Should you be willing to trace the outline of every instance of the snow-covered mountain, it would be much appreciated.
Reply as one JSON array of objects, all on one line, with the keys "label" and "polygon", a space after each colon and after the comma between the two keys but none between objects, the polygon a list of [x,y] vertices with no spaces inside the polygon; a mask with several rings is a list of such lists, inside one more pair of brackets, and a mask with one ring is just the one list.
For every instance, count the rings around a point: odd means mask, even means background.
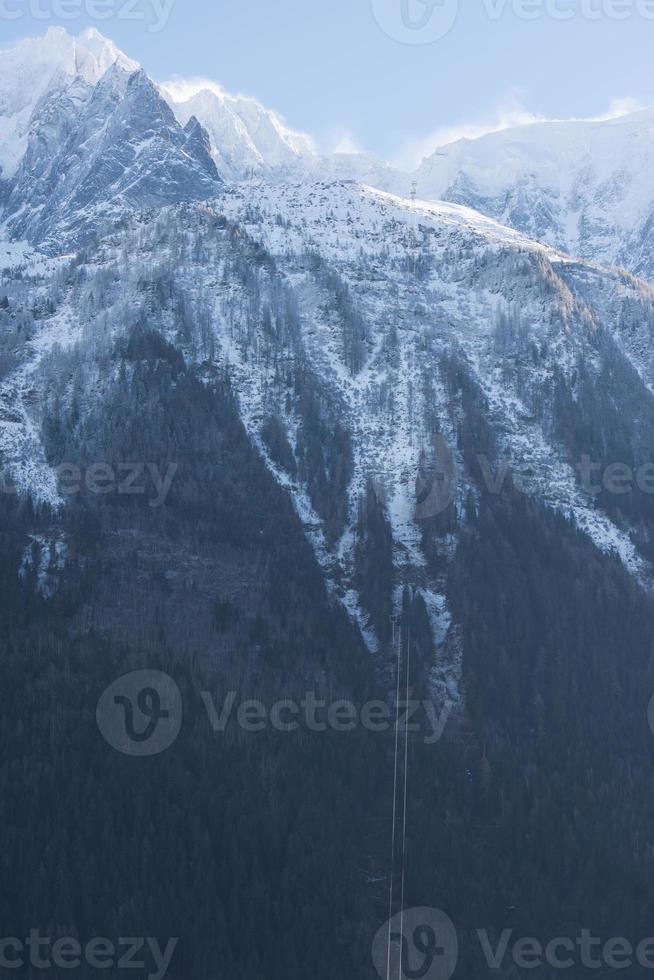
[{"label": "snow-covered mountain", "polygon": [[181,200],[207,197],[215,192],[220,181],[210,154],[208,140],[195,119],[191,118],[183,130],[149,78],[141,70],[131,73],[114,64],[93,87],[76,78],[62,88],[55,87],[40,101],[31,118],[29,146],[12,182],[4,211],[10,233],[37,242],[63,234],[78,235],[113,217],[120,217],[127,209],[155,207]]},{"label": "snow-covered mountain", "polygon": [[[91,420],[115,402],[116,370],[106,368],[103,351],[124,349],[136,324],[151,323],[200,378],[218,370],[229,377],[244,428],[281,489],[289,494],[333,599],[344,607],[372,652],[388,643],[389,615],[399,610],[406,587],[423,597],[437,654],[432,671],[433,688],[456,702],[461,698],[460,628],[449,606],[449,577],[460,540],[485,498],[520,487],[520,498],[552,513],[596,546],[598,560],[621,561],[636,582],[648,588],[652,580],[651,495],[619,496],[591,491],[578,471],[585,454],[600,468],[620,460],[638,467],[654,453],[654,290],[634,278],[577,261],[459,205],[407,201],[351,182],[283,184],[261,181],[225,190],[209,202],[159,209],[157,222],[132,221],[77,259],[43,265],[21,254],[0,283],[12,311],[26,301],[37,313],[0,389],[0,455],[14,482],[57,510],[65,506],[53,468],[52,432],[64,432],[66,444],[93,445]],[[388,551],[381,584],[371,594],[365,571],[362,503],[373,492],[387,529]],[[102,347],[96,358],[94,338],[102,335]]]},{"label": "snow-covered mountain", "polygon": [[373,154],[362,152],[320,154],[309,136],[290,130],[277,114],[251,98],[230,95],[214,83],[207,83],[187,98],[179,97],[190,84],[178,81],[163,84],[160,88],[183,126],[192,115],[196,117],[209,134],[213,157],[219,173],[226,181],[238,182],[256,175],[278,180],[328,180],[351,179],[389,191],[410,190],[410,177],[385,163]]},{"label": "snow-covered mountain", "polygon": [[298,163],[310,165],[317,155],[310,138],[288,129],[276,113],[266,109],[253,99],[230,95],[214,84],[209,87],[202,87],[187,98],[179,97],[185,85],[175,82],[161,85],[161,92],[168,100],[181,124],[185,126],[193,115],[199,120],[210,136],[213,157],[220,175],[229,180],[240,180],[254,173],[270,172],[282,168],[289,168]]},{"label": "snow-covered mountain", "polygon": [[68,84],[77,79],[89,86],[95,85],[112,65],[117,64],[126,71],[132,72],[138,69],[138,64],[121,53],[113,43],[93,29],[87,30],[78,37],[72,37],[62,28],[50,28],[44,36],[26,39],[0,52],[0,179],[7,180],[13,177],[27,149],[31,118],[40,100],[53,89],[64,90]]},{"label": "snow-covered mountain", "polygon": [[445,199],[473,207],[541,242],[547,242],[572,254],[606,265],[618,265],[647,278],[654,276],[654,188],[652,178],[654,159],[654,108],[600,121],[575,121],[534,123],[491,133],[475,139],[463,139],[438,149],[420,165],[416,175],[421,196],[431,199]]},{"label": "snow-covered mountain", "polygon": [[[157,87],[141,72],[139,84],[150,100],[149,120],[137,119],[139,98],[129,98],[121,112],[135,112],[117,161],[103,160],[109,143],[102,144],[101,131],[128,91],[127,80],[139,66],[93,29],[76,38],[55,27],[40,38],[25,40],[2,52],[0,60],[0,205],[4,204],[4,219],[12,217],[11,233],[36,240],[54,232],[94,226],[100,212],[114,218],[125,208],[212,195],[216,174],[207,159],[207,149],[219,178],[233,184],[259,175],[275,181],[354,180],[407,197],[414,179],[424,200],[445,200],[474,208],[535,240],[604,265],[617,265],[647,279],[654,277],[653,235],[654,197],[649,188],[654,152],[654,109],[602,121],[545,122],[525,125],[440,147],[412,174],[401,172],[367,153],[319,154],[310,138],[289,128],[279,116],[251,98],[230,95],[215,82],[174,79]],[[125,170],[124,184],[114,182],[113,165],[124,169],[130,157],[135,170]],[[182,132],[190,124],[198,139],[187,142]],[[106,178],[110,183],[94,203],[94,184],[99,192]],[[138,172],[159,171],[156,180],[138,176]],[[107,132],[121,140],[124,135],[108,125]],[[120,113],[111,124],[122,127]]]},{"label": "snow-covered mountain", "polygon": [[[654,284],[556,247],[647,270],[649,115],[610,125],[531,129],[452,147],[421,169],[419,186],[365,154],[322,157],[263,107],[208,88],[173,104],[141,69],[93,32],[75,40],[59,30],[0,54],[3,180],[0,190],[0,748],[3,859],[2,920],[19,936],[35,921],[54,936],[85,936],[99,911],[117,937],[140,931],[183,936],[174,976],[329,980],[369,978],[390,908],[435,901],[455,917],[460,977],[489,976],[476,926],[500,927],[499,908],[522,935],[550,936],[590,922],[604,935],[648,936],[651,928],[652,693],[654,683]],[[429,201],[427,192],[475,202]]]},{"label": "snow-covered mountain", "polygon": [[[624,123],[634,142],[644,133],[641,156],[631,152],[633,179],[615,177],[612,133],[625,134],[618,122],[598,128],[530,129],[523,142],[506,133],[450,149],[421,168],[419,194],[472,195],[472,177],[460,177],[475,149],[475,181],[493,186],[498,196],[473,198],[479,211],[454,203],[411,201],[356,181],[357,175],[388,188],[410,181],[366,156],[322,158],[258,104],[207,89],[172,108],[146,74],[94,33],[76,41],[59,31],[43,38],[12,50],[16,77],[26,51],[35,51],[34,87],[6,85],[5,116],[21,133],[7,177],[2,216],[7,234],[42,248],[50,258],[10,242],[0,252],[1,322],[0,457],[21,490],[59,510],[64,506],[53,470],[53,445],[89,442],[90,416],[110,404],[115,373],[93,355],[97,339],[124,350],[130,330],[150,322],[198,377],[217,370],[230,377],[244,429],[277,482],[292,500],[331,593],[345,607],[371,649],[381,649],[406,585],[421,593],[442,656],[437,681],[454,698],[458,690],[458,632],[448,609],[448,570],[462,532],[474,518],[489,482],[488,464],[528,486],[529,496],[592,542],[601,556],[617,555],[637,583],[650,584],[654,555],[649,496],[621,497],[591,493],[579,478],[579,460],[593,451],[607,464],[627,460],[635,467],[654,458],[654,292],[645,282],[559,251],[562,232],[585,229],[578,251],[615,262],[594,198],[578,224],[569,217],[585,186],[579,177],[564,198],[559,170],[563,145],[570,170],[591,154],[596,190],[622,201],[621,220],[647,197],[636,169],[647,159],[647,116]],[[362,508],[372,494],[382,515],[388,562],[382,599],[373,595],[362,567]],[[529,159],[534,209],[508,205],[501,181],[519,181]],[[503,199],[504,224],[484,215]],[[499,146],[507,158],[494,171],[489,162]],[[72,259],[60,256],[83,241],[87,249]],[[59,348],[74,352],[61,368]]]},{"label": "snow-covered mountain", "polygon": [[221,183],[211,156],[208,136],[192,116],[183,128],[155,86],[141,69],[93,30],[74,40],[64,31],[52,29],[41,39],[21,43],[2,56],[3,76],[0,80],[4,127],[2,217],[11,236],[58,247],[63,237],[74,242],[97,230],[99,224],[118,219],[135,208],[145,208],[211,196]]},{"label": "snow-covered mountain", "polygon": [[180,102],[185,82],[161,88],[183,125],[193,113],[209,132],[216,166],[224,179],[235,182],[256,174],[283,180],[354,180],[406,197],[415,179],[420,197],[427,200],[445,200],[471,207],[537,240],[599,264],[620,266],[647,279],[654,277],[654,242],[652,238],[654,195],[650,188],[654,146],[654,109],[599,121],[577,120],[528,124],[439,147],[412,173],[400,171],[367,152],[318,154],[308,138],[289,130],[276,115],[253,100],[230,96],[213,83]]},{"label": "snow-covered mountain", "polygon": [[234,184],[257,175],[272,180],[354,179],[391,191],[409,192],[410,180],[372,155],[363,153],[319,155],[310,138],[287,127],[278,115],[251,98],[230,95],[214,82],[188,82],[178,79],[158,86],[109,40],[92,29],[75,38],[60,28],[51,28],[43,37],[22,41],[3,51],[0,58],[0,207],[10,235],[35,242],[60,241],[62,235],[74,242],[96,230],[99,221],[115,221],[131,209],[211,196],[215,192],[218,178]]}]

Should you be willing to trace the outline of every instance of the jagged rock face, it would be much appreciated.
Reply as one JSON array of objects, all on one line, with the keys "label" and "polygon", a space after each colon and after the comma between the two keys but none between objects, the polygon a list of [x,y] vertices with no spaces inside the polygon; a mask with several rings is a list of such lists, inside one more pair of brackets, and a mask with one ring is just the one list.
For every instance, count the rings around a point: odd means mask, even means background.
[{"label": "jagged rock face", "polygon": [[94,87],[78,77],[64,87],[55,85],[35,110],[31,123],[29,145],[12,185],[5,212],[11,234],[36,242],[65,236],[77,241],[97,229],[98,225],[129,210],[155,207],[213,195],[221,183],[208,151],[208,141],[196,120],[185,132],[143,71],[131,73],[114,64]]},{"label": "jagged rock face", "polygon": [[90,86],[95,85],[112,65],[117,64],[128,72],[136,71],[140,66],[119,51],[113,43],[91,28],[75,39],[62,28],[52,28],[42,37],[24,40],[3,51],[0,58],[0,177],[6,181],[13,178],[27,149],[33,113],[41,100],[47,97],[52,90],[64,90],[71,81],[78,79]]},{"label": "jagged rock face", "polygon": [[410,176],[387,164],[372,154],[362,152],[319,154],[309,138],[288,128],[277,115],[252,99],[232,96],[220,90],[203,89],[188,98],[181,98],[174,84],[162,85],[161,91],[184,126],[194,114],[209,134],[213,159],[220,174],[226,181],[236,183],[255,176],[277,181],[322,180],[356,180],[389,192],[408,195],[411,185]]},{"label": "jagged rock face", "polygon": [[211,144],[209,135],[195,116],[192,116],[184,127],[184,131],[186,135],[186,149],[189,154],[203,164],[207,173],[213,176],[217,172],[211,154]]},{"label": "jagged rock face", "polygon": [[307,166],[318,158],[309,139],[288,129],[274,112],[269,111],[252,99],[231,96],[219,90],[202,89],[188,98],[181,98],[173,85],[163,85],[162,90],[182,125],[186,125],[190,118],[196,117],[209,134],[212,155],[220,174],[227,180],[238,181],[253,173],[271,173],[276,170],[298,166]]},{"label": "jagged rock face", "polygon": [[646,278],[654,277],[654,244],[652,225],[654,197],[651,187],[651,175],[654,162],[654,112],[648,110],[601,122],[572,121],[531,124],[444,146],[423,162],[417,173],[419,196],[429,199],[444,199],[470,206],[538,240],[555,246],[580,257],[606,265],[617,265]]}]

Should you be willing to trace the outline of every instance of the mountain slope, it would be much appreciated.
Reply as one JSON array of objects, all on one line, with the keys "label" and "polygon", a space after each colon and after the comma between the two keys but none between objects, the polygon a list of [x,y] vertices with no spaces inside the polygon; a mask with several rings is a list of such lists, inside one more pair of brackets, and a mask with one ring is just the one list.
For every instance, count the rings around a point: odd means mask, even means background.
[{"label": "mountain slope", "polygon": [[[209,205],[163,210],[153,229],[137,221],[92,253],[92,276],[34,325],[22,362],[9,373],[0,392],[3,409],[0,450],[13,480],[56,507],[63,505],[51,467],[63,461],[37,433],[52,411],[50,403],[33,406],[41,369],[53,359],[53,341],[66,334],[73,351],[98,321],[98,296],[102,296],[102,333],[117,342],[129,325],[150,320],[196,369],[211,365],[228,373],[245,429],[280,487],[290,496],[333,599],[343,606],[371,651],[380,653],[389,642],[390,617],[400,612],[407,587],[424,603],[424,655],[434,691],[458,704],[461,698],[461,628],[449,605],[450,576],[459,541],[473,513],[487,496],[503,498],[513,488],[559,515],[589,539],[608,562],[618,558],[637,582],[648,588],[653,575],[652,496],[633,487],[628,495],[586,485],[581,468],[586,455],[600,473],[614,463],[645,466],[654,451],[654,292],[638,280],[577,262],[457,205],[413,203],[349,182],[289,185],[262,183],[225,191]],[[48,368],[46,391],[56,391],[61,418],[47,426],[66,433],[72,424],[70,397]],[[74,416],[103,400],[105,381],[94,367],[93,395],[78,387]],[[157,268],[156,285],[144,288],[148,268]],[[369,587],[372,567],[378,584]]]},{"label": "mountain slope", "polygon": [[[95,935],[180,936],[175,977],[372,980],[372,939],[388,916],[389,884],[399,881],[399,854],[388,853],[396,825],[398,682],[420,710],[401,752],[408,764],[402,876],[406,907],[440,905],[456,923],[462,977],[489,976],[478,942],[478,928],[545,937],[592,933],[640,939],[651,931],[653,744],[647,718],[654,677],[654,353],[654,288],[634,276],[576,258],[461,204],[405,199],[350,180],[307,178],[337,173],[342,160],[270,168],[246,125],[226,130],[234,170],[244,133],[261,158],[262,178],[231,184],[216,175],[217,150],[199,119],[178,120],[144,73],[114,62],[98,75],[53,75],[30,114],[26,152],[3,192],[9,229],[36,242],[0,241],[0,628],[5,682],[0,691],[0,819],[7,836],[2,913],[10,934]],[[177,741],[159,759],[128,758],[104,741],[94,720],[101,693],[126,673],[147,668],[168,673],[180,689],[185,713]],[[251,730],[238,710],[253,698],[292,717],[293,705],[323,704],[321,722]],[[353,156],[347,170],[392,183],[393,173]],[[328,706],[357,710],[354,727],[321,723]],[[205,708],[225,698],[235,709],[226,729]],[[363,706],[389,709],[385,730],[365,725]]]}]

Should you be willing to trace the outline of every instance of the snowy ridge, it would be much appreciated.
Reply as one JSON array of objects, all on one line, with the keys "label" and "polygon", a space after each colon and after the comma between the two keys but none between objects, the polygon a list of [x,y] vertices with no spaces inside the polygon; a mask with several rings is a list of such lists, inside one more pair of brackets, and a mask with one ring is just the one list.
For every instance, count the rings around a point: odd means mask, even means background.
[{"label": "snowy ridge", "polygon": [[0,50],[0,179],[7,180],[14,176],[27,149],[30,123],[38,103],[55,87],[61,87],[77,78],[91,86],[95,85],[111,66],[115,64],[130,72],[137,70],[139,65],[121,53],[114,44],[91,28],[77,37],[71,37],[63,28],[50,28],[44,36],[21,41],[12,47]]},{"label": "snowy ridge", "polygon": [[[235,184],[259,174],[271,182],[354,180],[392,194],[407,196],[415,179],[421,200],[449,201],[476,210],[534,240],[571,255],[606,266],[618,266],[646,279],[654,277],[654,195],[649,189],[654,156],[654,109],[601,121],[576,120],[527,124],[440,147],[411,174],[395,169],[367,152],[320,154],[310,137],[289,128],[279,115],[251,98],[227,93],[218,83],[205,79],[173,78],[156,89],[183,128],[196,119],[207,134],[207,150],[221,179]],[[86,99],[106,74],[116,67],[129,76],[140,67],[94,29],[73,38],[60,28],[52,28],[41,38],[27,39],[0,52],[0,206],[8,195],[33,138],[43,139],[43,106],[49,105],[46,138],[51,151],[59,138],[63,140]],[[178,200],[211,196],[191,172],[185,196],[180,196],[179,176],[174,177]],[[110,214],[128,208],[133,202],[115,197]],[[52,114],[59,102],[59,132],[52,136]],[[25,222],[13,233],[24,238],[29,229]],[[20,205],[33,208],[31,201]]]},{"label": "snowy ridge", "polygon": [[0,77],[0,131],[5,133],[5,162],[0,189],[2,220],[12,237],[46,245],[53,254],[63,241],[76,244],[128,216],[135,209],[153,208],[187,199],[202,199],[215,194],[221,182],[211,157],[209,138],[193,117],[184,129],[146,74],[94,30],[72,39],[65,31],[51,30],[44,38],[23,42],[4,53],[13,81]]},{"label": "snowy ridge", "polygon": [[185,98],[179,98],[181,94],[186,95],[187,84],[173,81],[161,85],[160,90],[169,103],[181,125],[185,126],[192,117],[197,118],[209,134],[213,159],[220,174],[226,180],[238,181],[250,173],[270,172],[280,168],[288,168],[300,161],[306,165],[317,157],[310,138],[288,129],[277,114],[266,109],[253,99],[230,95],[215,84],[205,87]]},{"label": "snowy ridge", "polygon": [[533,239],[546,242],[582,258],[623,267],[648,278],[654,273],[650,222],[654,207],[651,176],[654,159],[654,108],[602,121],[579,120],[533,123],[442,146],[423,162],[416,173],[420,194],[430,198],[447,199],[474,207],[521,231]]},{"label": "snowy ridge", "polygon": [[[351,179],[406,196],[414,178],[421,198],[448,201],[471,207],[536,240],[602,265],[617,265],[646,278],[654,275],[651,216],[654,210],[654,196],[649,189],[654,153],[654,109],[600,121],[576,120],[528,124],[439,147],[411,174],[395,169],[367,152],[319,154],[310,137],[289,128],[278,115],[251,98],[229,94],[218,83],[204,79],[186,80],[174,77],[159,88],[183,127],[195,116],[208,133],[212,158],[222,178],[235,183],[259,173],[274,181]],[[13,179],[26,152],[34,115],[41,101],[57,89],[64,90],[74,81],[93,88],[113,65],[133,74],[140,66],[94,29],[73,38],[62,28],[51,28],[43,37],[24,40],[0,52],[0,183]]]}]

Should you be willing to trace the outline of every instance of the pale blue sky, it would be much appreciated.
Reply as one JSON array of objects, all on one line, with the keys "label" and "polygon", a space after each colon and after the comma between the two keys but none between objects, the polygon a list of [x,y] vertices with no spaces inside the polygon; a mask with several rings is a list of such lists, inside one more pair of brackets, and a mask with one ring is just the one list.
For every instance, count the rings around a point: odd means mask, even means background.
[{"label": "pale blue sky", "polygon": [[[526,109],[549,117],[594,116],[604,112],[612,99],[631,97],[644,104],[654,103],[654,19],[646,20],[638,12],[644,2],[654,15],[653,0],[543,0],[511,0],[507,0],[503,16],[494,20],[487,12],[503,0],[459,0],[458,20],[448,34],[433,44],[406,45],[386,35],[373,14],[373,3],[392,20],[403,0],[175,0],[166,28],[150,34],[146,22],[116,16],[101,22],[83,13],[67,21],[55,15],[57,0],[0,0],[0,9],[20,10],[21,17],[10,22],[0,16],[2,43],[27,34],[42,33],[50,24],[60,24],[73,33],[95,25],[160,81],[175,74],[213,77],[230,90],[253,95],[281,113],[292,127],[311,133],[326,145],[345,137],[388,158],[429,144],[431,133],[464,123],[490,124],[506,110]],[[554,20],[544,8],[552,3],[578,11],[571,20]],[[152,0],[132,0],[150,19]],[[517,15],[515,5],[522,2],[535,19],[529,20]],[[425,11],[421,0],[404,0],[416,6],[409,11],[416,17]],[[593,21],[579,11],[584,4],[586,13],[602,8],[602,15]],[[127,0],[104,0],[119,9]],[[80,9],[88,11],[89,0],[77,0]],[[46,15],[37,20],[32,13],[39,8]],[[627,15],[624,20],[615,20],[615,10]]]}]

